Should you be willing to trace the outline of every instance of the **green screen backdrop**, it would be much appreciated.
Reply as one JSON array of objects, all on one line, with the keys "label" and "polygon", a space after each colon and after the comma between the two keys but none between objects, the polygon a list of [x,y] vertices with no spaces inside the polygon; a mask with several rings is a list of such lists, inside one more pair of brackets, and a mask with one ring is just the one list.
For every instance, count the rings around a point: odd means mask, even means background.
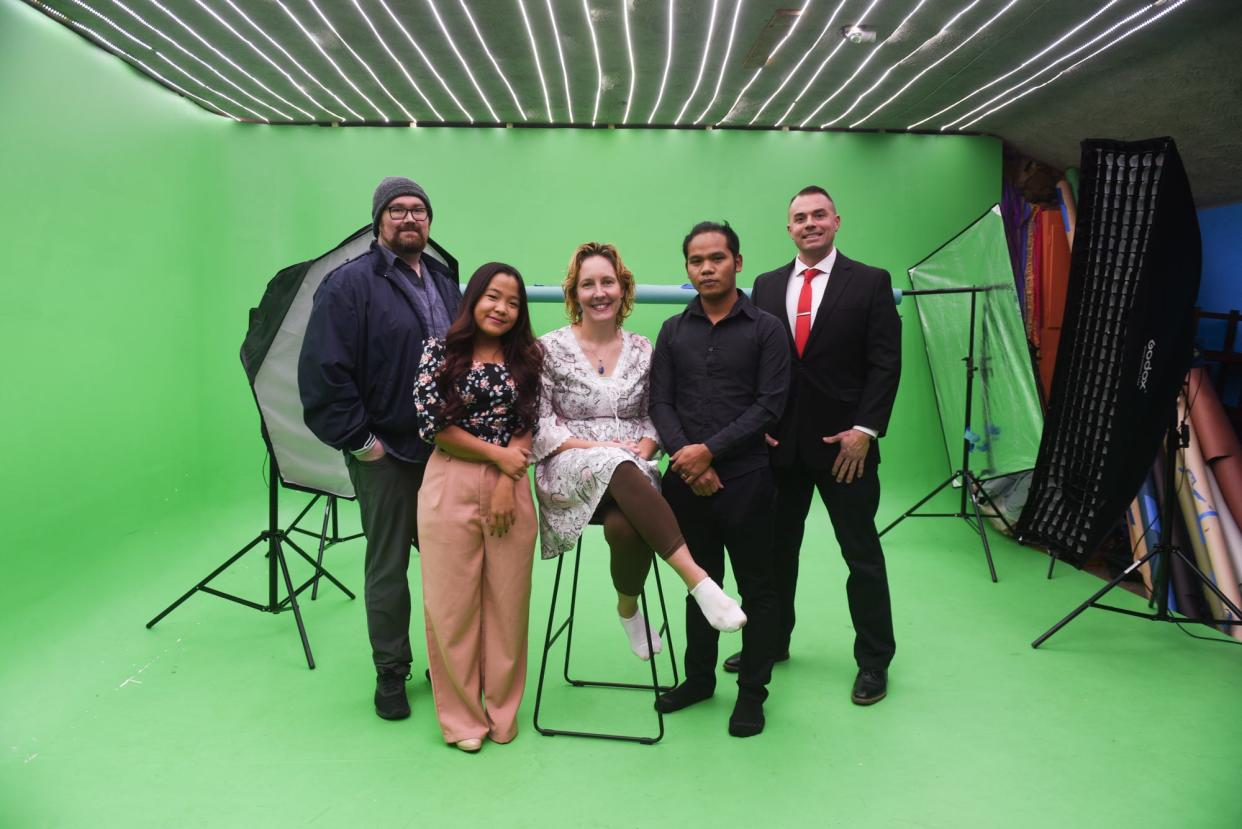
[{"label": "green screen backdrop", "polygon": [[[254,498],[256,530],[264,514],[263,452],[254,405],[237,356],[249,310],[278,268],[323,253],[368,219],[373,186],[385,175],[407,175],[424,184],[435,206],[433,236],[460,259],[466,274],[488,259],[511,261],[534,283],[558,283],[573,247],[590,239],[615,242],[640,282],[682,284],[681,238],[701,219],[728,219],[741,234],[745,287],[760,273],[790,261],[795,251],[784,230],[787,201],[803,185],[819,182],[833,193],[843,220],[837,244],[851,257],[889,269],[900,288],[907,268],[979,215],[1000,193],[1000,143],[990,138],[800,132],[280,127],[239,124],[205,113],[19,3],[0,3],[0,98],[6,118],[0,138],[5,301],[0,304],[0,336],[5,358],[3,422],[8,466],[0,494],[7,534],[5,591],[20,606],[70,578],[86,579],[106,564],[111,537],[152,530],[170,510],[208,509],[221,498]],[[918,325],[904,328],[905,372],[885,447],[886,502],[906,481],[920,485],[941,473],[940,433]],[[639,306],[628,324],[652,338],[674,307]],[[539,333],[563,323],[563,309],[547,304],[533,314]]]}]

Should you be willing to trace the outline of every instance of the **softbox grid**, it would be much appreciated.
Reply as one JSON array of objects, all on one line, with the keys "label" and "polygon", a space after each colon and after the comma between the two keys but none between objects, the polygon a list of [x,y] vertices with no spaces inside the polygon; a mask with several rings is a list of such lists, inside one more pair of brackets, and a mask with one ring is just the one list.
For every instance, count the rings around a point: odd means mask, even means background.
[{"label": "softbox grid", "polygon": [[1020,534],[1079,560],[1096,548],[1137,490],[1171,421],[1177,390],[1190,362],[1193,331],[1193,304],[1197,295],[1201,255],[1197,221],[1186,175],[1172,139],[1164,138],[1138,142],[1091,140],[1083,142],[1081,192],[1062,339],[1031,494],[1017,526]]}]

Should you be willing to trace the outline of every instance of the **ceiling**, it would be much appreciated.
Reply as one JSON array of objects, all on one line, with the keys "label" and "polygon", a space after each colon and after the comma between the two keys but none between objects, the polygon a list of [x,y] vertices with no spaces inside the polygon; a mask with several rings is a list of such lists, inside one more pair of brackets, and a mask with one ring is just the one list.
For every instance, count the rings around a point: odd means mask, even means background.
[{"label": "ceiling", "polygon": [[[1134,139],[1170,134],[1178,141],[1200,206],[1242,201],[1242,4],[1234,0],[647,0],[25,0],[166,87],[225,117],[278,124],[525,126],[832,129],[986,133],[1001,137],[1020,152],[1060,168],[1078,164],[1078,142],[1087,137]],[[842,27],[861,24],[874,34],[873,42],[848,43]]]}]

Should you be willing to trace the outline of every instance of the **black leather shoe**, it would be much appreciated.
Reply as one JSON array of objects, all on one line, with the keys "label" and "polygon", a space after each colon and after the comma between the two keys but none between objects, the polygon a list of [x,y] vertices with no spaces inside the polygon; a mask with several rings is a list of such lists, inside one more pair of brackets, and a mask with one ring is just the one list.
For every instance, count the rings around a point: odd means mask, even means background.
[{"label": "black leather shoe", "polygon": [[377,675],[377,681],[374,702],[377,715],[386,720],[400,720],[410,716],[411,710],[405,688],[405,682],[409,678],[407,674],[394,671],[380,671]]},{"label": "black leather shoe", "polygon": [[860,705],[871,705],[880,701],[886,696],[887,681],[885,669],[875,670],[862,669],[858,673],[853,688],[851,698],[854,703]]},{"label": "black leather shoe", "polygon": [[748,694],[740,693],[730,718],[728,728],[729,735],[744,738],[758,735],[763,731],[765,724],[762,701]]},{"label": "black leather shoe", "polygon": [[655,703],[656,709],[662,713],[671,713],[708,699],[712,697],[715,689],[698,684],[684,682],[671,690],[660,695]]},{"label": "black leather shoe", "polygon": [[[740,669],[741,659],[741,653],[740,651],[726,658],[723,663],[723,668],[726,672],[733,673],[738,673]],[[788,661],[790,657],[788,648],[776,657],[775,662],[779,663]]]}]

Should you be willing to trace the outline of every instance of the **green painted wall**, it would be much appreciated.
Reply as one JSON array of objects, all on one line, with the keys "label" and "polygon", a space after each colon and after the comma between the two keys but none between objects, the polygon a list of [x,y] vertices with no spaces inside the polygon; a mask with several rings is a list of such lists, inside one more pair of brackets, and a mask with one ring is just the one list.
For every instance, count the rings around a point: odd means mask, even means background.
[{"label": "green painted wall", "polygon": [[[804,183],[821,183],[833,193],[844,220],[838,244],[849,255],[890,269],[901,286],[908,267],[974,219],[999,197],[1000,143],[986,138],[761,132],[277,128],[238,124],[210,115],[162,89],[25,6],[0,4],[0,107],[7,118],[0,136],[0,179],[5,182],[0,230],[5,257],[1,344],[5,358],[3,424],[9,465],[0,494],[8,527],[20,541],[5,554],[34,580],[46,533],[71,534],[102,526],[141,529],[149,519],[223,492],[262,500],[257,420],[237,355],[249,309],[278,268],[318,254],[367,221],[371,190],[382,175],[407,174],[425,184],[437,211],[432,234],[470,269],[491,258],[512,261],[534,282],[557,282],[574,245],[589,238],[616,242],[640,281],[683,283],[679,240],[691,224],[703,218],[728,219],[742,235],[745,283],[793,257],[784,229],[785,205]],[[946,471],[914,309],[904,307],[906,374],[886,448],[886,480],[930,484]],[[633,327],[652,336],[672,308],[644,305],[633,315]],[[560,307],[544,307],[535,316],[541,331],[560,323]],[[107,536],[97,535],[86,553],[107,553]]]}]

